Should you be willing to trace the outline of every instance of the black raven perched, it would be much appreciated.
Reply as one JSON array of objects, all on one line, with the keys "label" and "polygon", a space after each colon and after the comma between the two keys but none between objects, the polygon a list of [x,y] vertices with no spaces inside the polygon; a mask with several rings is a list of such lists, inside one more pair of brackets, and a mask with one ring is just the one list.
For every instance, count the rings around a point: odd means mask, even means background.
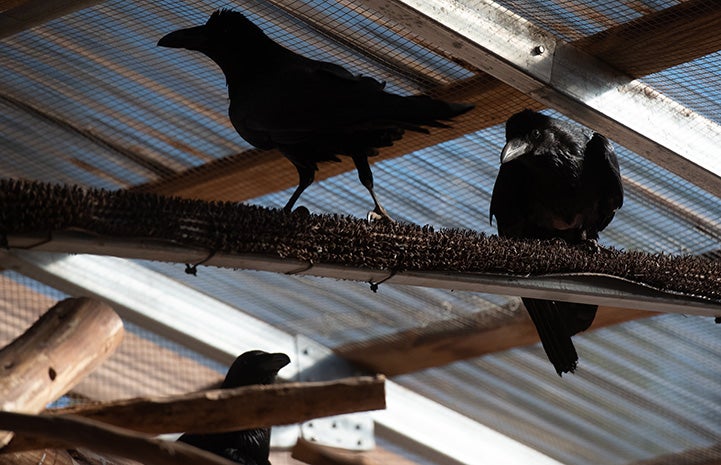
[{"label": "black raven perched", "polygon": [[[245,465],[269,465],[270,428],[259,428],[255,429],[244,430],[221,433],[201,434],[183,434],[178,440],[207,451]],[[289,357],[282,353],[268,353],[258,350],[244,352],[234,362],[229,369],[221,387],[226,389],[259,384],[272,384],[279,370],[290,362]]]},{"label": "black raven perched", "polygon": [[[614,150],[607,138],[583,128],[527,109],[512,116],[506,123],[506,143],[501,154],[501,165],[493,190],[490,211],[491,222],[496,216],[499,235],[507,237],[547,239],[560,238],[571,244],[592,243],[595,249],[599,232],[608,225],[623,202],[623,190],[619,167]],[[523,302],[537,330],[546,353],[559,375],[575,370],[578,358],[570,336],[589,328],[594,318],[598,306],[582,304],[524,298]]]},{"label": "black raven perched", "polygon": [[271,40],[263,31],[239,12],[223,9],[214,12],[205,25],[174,31],[160,39],[159,46],[200,51],[213,60],[225,74],[230,98],[229,114],[231,122],[242,138],[259,149],[277,149],[296,166],[299,177],[299,185],[283,209],[289,212],[303,191],[313,182],[318,162],[339,161],[336,155],[347,155],[353,159],[361,182],[371,194],[375,207],[368,217],[391,219],[374,194],[373,177],[367,158],[378,153],[378,148],[391,145],[403,136],[405,130],[427,133],[425,126],[449,127],[442,122],[472,109],[472,105],[449,103],[424,96],[399,96],[383,91],[385,84],[369,77],[354,75],[339,65],[310,59],[295,53]]}]

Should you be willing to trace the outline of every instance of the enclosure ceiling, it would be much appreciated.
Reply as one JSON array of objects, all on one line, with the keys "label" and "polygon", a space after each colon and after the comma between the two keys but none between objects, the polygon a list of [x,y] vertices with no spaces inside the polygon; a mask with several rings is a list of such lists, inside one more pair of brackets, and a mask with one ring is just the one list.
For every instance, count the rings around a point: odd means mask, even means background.
[{"label": "enclosure ceiling", "polygon": [[[201,24],[216,7],[233,7],[244,13],[274,39],[304,55],[344,64],[354,72],[386,80],[388,90],[403,94],[424,93],[454,101],[475,103],[476,109],[430,135],[410,134],[372,160],[377,190],[392,216],[400,221],[496,234],[487,217],[507,117],[526,106],[588,125],[615,141],[627,198],[611,225],[602,233],[601,242],[624,250],[714,256],[721,248],[721,161],[716,152],[721,140],[721,5],[710,1],[642,0],[583,1],[391,0],[262,0],[220,4],[204,1],[106,2],[48,2],[0,1],[0,177],[177,195],[195,199],[242,201],[273,207],[282,207],[297,183],[295,168],[278,153],[255,151],[237,135],[227,119],[227,92],[222,73],[202,55],[156,47],[159,37],[175,29]],[[421,397],[462,436],[462,424],[481,434],[487,427],[548,461],[569,464],[693,463],[710,465],[720,460],[721,398],[719,394],[721,340],[711,318],[677,315],[646,316],[620,311],[604,321],[621,323],[576,336],[581,361],[576,375],[557,378],[539,345],[519,333],[493,348],[479,348],[488,333],[526,320],[515,297],[383,283],[375,294],[366,283],[200,266],[198,276],[185,275],[180,265],[148,260],[127,261],[107,257],[42,255],[25,252],[14,265],[27,275],[5,270],[0,283],[6,313],[2,324],[5,341],[20,324],[11,318],[32,321],[40,307],[67,294],[111,292],[109,283],[86,283],[77,263],[121,283],[143,272],[158,278],[157,292],[180,288],[240,317],[252,317],[288,337],[304,336],[351,359],[368,348],[404,347],[411,366],[435,340],[452,347],[453,363],[393,377],[398,396]],[[128,304],[127,320],[133,336],[124,352],[79,389],[86,397],[109,398],[202,388],[234,355],[268,340],[241,340],[233,323],[214,336],[174,328]],[[474,438],[464,438],[457,448],[421,436],[420,428],[442,418],[429,413],[428,418],[382,419],[377,432],[384,446],[419,464],[444,462],[432,449],[461,463],[479,463],[493,451],[473,451]],[[314,183],[300,200],[312,212],[365,216],[370,202],[349,161],[322,165]],[[188,368],[180,377],[158,369],[161,351]],[[178,308],[184,315],[207,315],[202,308]]]}]

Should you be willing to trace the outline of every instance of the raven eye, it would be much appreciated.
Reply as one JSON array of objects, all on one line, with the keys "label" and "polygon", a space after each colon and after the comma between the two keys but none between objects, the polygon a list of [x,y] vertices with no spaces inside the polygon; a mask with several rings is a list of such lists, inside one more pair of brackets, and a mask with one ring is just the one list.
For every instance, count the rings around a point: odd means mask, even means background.
[{"label": "raven eye", "polygon": [[541,132],[537,129],[533,129],[531,132],[531,137],[534,139],[540,139],[541,135]]}]

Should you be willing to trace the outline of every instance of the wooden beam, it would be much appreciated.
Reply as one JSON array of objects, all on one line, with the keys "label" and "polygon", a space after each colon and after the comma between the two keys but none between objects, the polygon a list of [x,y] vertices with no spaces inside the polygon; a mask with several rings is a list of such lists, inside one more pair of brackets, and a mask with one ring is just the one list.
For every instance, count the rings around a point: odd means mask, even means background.
[{"label": "wooden beam", "polygon": [[646,15],[635,20],[600,32],[592,36],[573,42],[575,46],[608,63],[617,69],[636,78],[659,72],[671,67],[694,60],[721,49],[721,4],[704,0],[690,0],[666,9]]},{"label": "wooden beam", "polygon": [[[0,379],[0,410],[37,413],[43,410],[47,404],[61,397],[111,354],[119,344],[123,335],[122,321],[107,304],[86,298],[65,299],[49,310],[26,332],[0,351],[0,368],[2,372]],[[5,445],[13,436],[8,433],[2,433],[0,445]]]},{"label": "wooden beam", "polygon": [[104,0],[4,0],[0,2],[0,40],[14,34],[84,8],[95,5],[102,2]]},{"label": "wooden beam", "polygon": [[[477,357],[539,342],[538,335],[527,313],[520,303],[520,299],[515,299],[515,308],[508,308],[496,315],[462,320],[444,321],[420,328],[404,331],[372,340],[349,344],[333,350],[337,355],[351,361],[372,372],[381,373],[390,377],[439,366],[465,359]],[[656,315],[652,312],[611,307],[600,307],[594,322],[589,331],[624,322]]]}]

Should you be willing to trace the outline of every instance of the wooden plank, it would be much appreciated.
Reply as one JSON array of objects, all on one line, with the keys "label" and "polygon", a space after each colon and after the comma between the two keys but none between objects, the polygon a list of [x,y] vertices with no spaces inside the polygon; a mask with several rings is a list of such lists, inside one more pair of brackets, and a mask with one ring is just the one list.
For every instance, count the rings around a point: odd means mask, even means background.
[{"label": "wooden plank", "polygon": [[[24,333],[0,351],[0,365],[3,371],[0,380],[0,410],[36,413],[42,411],[47,404],[61,397],[111,354],[123,338],[123,322],[108,305],[96,300],[85,298],[75,298],[61,301],[50,309]],[[4,432],[0,440],[0,445],[6,445],[12,435]]]},{"label": "wooden plank", "polygon": [[[597,56],[624,73],[639,77],[697,58],[721,48],[721,6],[709,6],[709,2],[702,0],[692,0],[574,42],[575,46]],[[276,151],[263,152],[252,151],[222,159],[142,187],[138,190],[199,199],[242,201],[295,186],[298,180],[294,167]],[[430,93],[438,98],[476,104],[476,109],[458,118],[452,129],[435,131],[430,135],[410,134],[390,148],[383,149],[380,156],[371,159],[373,163],[402,155],[502,123],[512,114],[525,108],[541,110],[544,106],[517,90],[480,72],[476,77]],[[347,160],[343,163],[323,164],[316,176],[317,181],[354,169],[352,163]]]},{"label": "wooden plank", "polygon": [[[515,308],[508,308],[496,315],[460,321],[441,322],[368,341],[349,344],[334,350],[336,354],[359,365],[372,372],[381,373],[389,377],[443,365],[457,361],[481,356],[513,348],[538,343],[539,338],[530,318],[517,299]],[[589,331],[608,326],[656,315],[652,312],[611,307],[600,307],[594,322]]]}]

